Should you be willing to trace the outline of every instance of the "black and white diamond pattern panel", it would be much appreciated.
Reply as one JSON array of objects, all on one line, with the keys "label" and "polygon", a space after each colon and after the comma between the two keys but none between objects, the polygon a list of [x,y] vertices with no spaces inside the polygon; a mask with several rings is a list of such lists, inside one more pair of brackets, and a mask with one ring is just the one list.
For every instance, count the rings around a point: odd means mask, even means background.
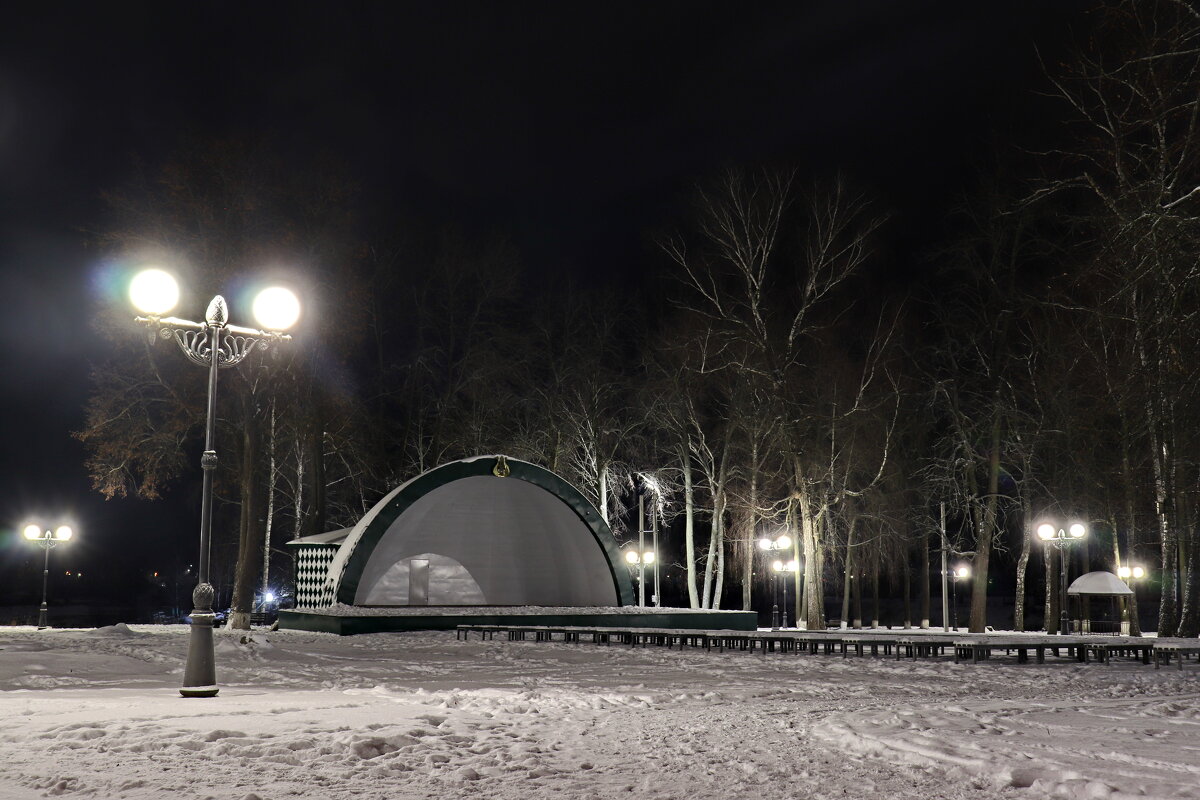
[{"label": "black and white diamond pattern panel", "polygon": [[[297,607],[306,608],[316,608],[327,607],[333,604],[332,591],[324,592],[327,572],[338,550],[338,546],[322,544],[297,547],[297,556],[296,595]],[[327,600],[325,594],[330,594]]]}]

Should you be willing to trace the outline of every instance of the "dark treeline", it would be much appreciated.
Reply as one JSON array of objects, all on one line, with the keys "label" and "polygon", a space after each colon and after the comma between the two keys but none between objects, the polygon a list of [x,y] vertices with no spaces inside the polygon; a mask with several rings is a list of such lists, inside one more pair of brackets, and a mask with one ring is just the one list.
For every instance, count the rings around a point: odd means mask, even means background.
[{"label": "dark treeline", "polygon": [[[755,541],[787,532],[793,540],[795,617],[813,628],[827,625],[825,597],[840,597],[843,624],[878,623],[884,598],[898,599],[906,624],[929,624],[931,575],[939,569],[944,515],[948,550],[972,564],[970,627],[1026,626],[1026,614],[1057,619],[1056,551],[1039,543],[1033,529],[1044,519],[1088,523],[1080,564],[1112,569],[1135,562],[1148,568],[1160,590],[1159,632],[1200,635],[1198,512],[1196,256],[1200,222],[1197,122],[1200,105],[1200,19],[1183,3],[1153,2],[1102,6],[1070,59],[1045,70],[1062,124],[1056,139],[996,149],[993,166],[940,226],[937,244],[914,259],[888,250],[890,210],[853,180],[747,166],[699,183],[687,226],[658,240],[658,262],[634,299],[596,286],[531,280],[510,244],[412,224],[365,225],[353,184],[331,159],[285,164],[268,142],[193,143],[109,196],[111,215],[95,240],[120,268],[154,261],[184,274],[195,308],[220,291],[235,301],[247,277],[285,266],[307,303],[294,343],[228,372],[219,405],[221,530],[216,563],[237,564],[232,603],[242,625],[258,586],[287,566],[269,556],[285,539],[350,525],[396,484],[450,459],[500,452],[544,465],[575,483],[600,508],[619,538],[627,540],[640,493],[673,539],[686,602],[695,607],[749,608],[763,565]],[[193,466],[203,425],[204,374],[135,327],[116,303],[100,321],[115,350],[112,362],[98,365],[83,438],[95,484],[104,494],[155,498]],[[916,261],[904,293],[879,294],[886,268]],[[987,619],[988,593],[1016,597],[1013,619]]]}]

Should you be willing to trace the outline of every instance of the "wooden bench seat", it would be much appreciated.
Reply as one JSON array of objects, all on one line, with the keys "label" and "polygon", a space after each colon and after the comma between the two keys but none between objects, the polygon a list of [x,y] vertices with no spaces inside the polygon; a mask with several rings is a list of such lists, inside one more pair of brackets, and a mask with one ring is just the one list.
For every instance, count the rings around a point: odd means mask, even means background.
[{"label": "wooden bench seat", "polygon": [[1186,657],[1190,655],[1200,657],[1200,641],[1196,642],[1156,642],[1153,647],[1153,658],[1156,670],[1165,664],[1169,664],[1172,658],[1175,658],[1179,670],[1183,670],[1183,663]]}]

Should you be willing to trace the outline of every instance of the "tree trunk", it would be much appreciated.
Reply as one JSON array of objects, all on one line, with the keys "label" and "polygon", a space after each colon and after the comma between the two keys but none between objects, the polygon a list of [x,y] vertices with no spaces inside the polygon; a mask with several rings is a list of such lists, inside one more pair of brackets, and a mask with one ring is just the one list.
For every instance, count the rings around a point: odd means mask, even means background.
[{"label": "tree trunk", "polygon": [[1168,485],[1170,472],[1169,463],[1173,451],[1166,439],[1164,414],[1165,402],[1161,385],[1163,373],[1161,359],[1157,360],[1152,371],[1146,344],[1136,291],[1131,302],[1135,341],[1139,362],[1145,374],[1150,376],[1150,385],[1144,405],[1155,493],[1155,508],[1161,548],[1161,590],[1159,614],[1159,636],[1171,636],[1177,631],[1179,616],[1176,575],[1177,563],[1177,540],[1171,518],[1173,505],[1172,487]]},{"label": "tree trunk", "polygon": [[251,393],[246,400],[246,420],[243,431],[242,466],[240,481],[241,502],[239,548],[231,606],[227,627],[231,629],[249,630],[265,532],[265,493],[259,464],[262,446],[261,413],[257,406],[256,399]]},{"label": "tree trunk", "polygon": [[302,512],[302,536],[309,536],[326,532],[326,520],[324,450],[324,434],[322,422],[314,417],[310,417],[304,433],[301,456],[305,464],[300,477],[303,482],[302,498],[304,505]]},{"label": "tree trunk", "polygon": [[1048,633],[1055,633],[1059,627],[1058,591],[1059,575],[1057,568],[1057,548],[1047,546],[1042,549],[1045,568],[1045,595],[1044,630]]},{"label": "tree trunk", "polygon": [[[903,566],[902,575],[903,609],[903,626],[906,630],[912,628],[911,575],[911,566],[906,556]],[[911,553],[911,547],[908,547],[906,552]]]},{"label": "tree trunk", "polygon": [[931,606],[931,572],[929,560],[929,538],[928,531],[923,525],[919,541],[920,551],[919,555],[920,559],[918,573],[920,577],[921,616],[921,630],[930,628]]},{"label": "tree trunk", "polygon": [[863,616],[862,611],[862,597],[863,571],[857,566],[851,577],[853,628],[856,629],[861,629]]},{"label": "tree trunk", "polygon": [[874,558],[871,569],[872,605],[872,628],[876,629],[880,627],[881,617],[880,589],[880,566],[877,559]]},{"label": "tree trunk", "polygon": [[752,606],[753,567],[756,551],[756,534],[758,494],[758,462],[759,444],[756,438],[752,443],[751,450],[748,508],[744,532],[745,540],[745,558],[743,568],[742,610],[750,610]]},{"label": "tree trunk", "polygon": [[714,609],[719,609],[723,590],[725,559],[725,513],[727,502],[726,486],[728,471],[729,452],[732,436],[732,426],[727,426],[721,449],[719,465],[716,470],[713,498],[713,519],[710,549],[710,564],[713,564],[713,554],[715,553],[715,568],[708,607]]},{"label": "tree trunk", "polygon": [[[1136,563],[1136,521],[1133,473],[1130,456],[1130,446],[1124,414],[1122,414],[1122,475],[1125,486],[1124,511],[1126,522],[1126,551],[1130,567]],[[1132,588],[1136,593],[1128,598],[1129,631],[1131,636],[1142,636],[1141,632],[1135,584]],[[1114,548],[1116,552],[1115,562],[1119,568],[1121,564],[1118,529],[1114,523]]]},{"label": "tree trunk", "polygon": [[600,467],[598,470],[598,499],[601,516],[606,525],[610,523],[609,516],[608,489],[607,480],[608,476],[606,467]]},{"label": "tree trunk", "polygon": [[1014,619],[1014,631],[1025,631],[1025,603],[1027,568],[1031,553],[1032,537],[1032,511],[1030,499],[1027,493],[1023,491],[1022,496],[1023,511],[1022,544],[1017,566],[1015,592]]},{"label": "tree trunk", "polygon": [[992,539],[996,525],[998,501],[1000,462],[1000,446],[1002,423],[998,397],[994,407],[990,438],[991,450],[989,456],[988,491],[983,522],[977,531],[972,582],[972,596],[969,632],[982,634],[987,624],[987,598],[988,566]]},{"label": "tree trunk", "polygon": [[708,547],[705,557],[705,564],[701,594],[701,608],[711,608],[713,584],[716,562],[716,555],[720,547],[717,521],[714,514],[710,527],[710,533]]},{"label": "tree trunk", "polygon": [[1184,528],[1184,535],[1180,537],[1183,552],[1179,560],[1183,568],[1182,606],[1177,634],[1180,637],[1193,639],[1200,635],[1200,603],[1198,579],[1200,575],[1200,548],[1193,542],[1189,540],[1193,527],[1194,520],[1188,519],[1189,524]]},{"label": "tree trunk", "polygon": [[293,527],[293,539],[298,539],[304,535],[304,488],[305,484],[303,448],[302,443],[298,442],[295,446],[296,464],[296,470],[293,501],[294,516]]},{"label": "tree trunk", "polygon": [[848,531],[844,570],[843,593],[840,620],[840,627],[845,630],[850,624],[850,609],[852,578],[854,567],[854,539],[855,520],[852,519]]},{"label": "tree trunk", "polygon": [[275,450],[276,446],[276,420],[274,400],[272,397],[269,423],[267,447],[268,451],[268,465],[266,495],[267,504],[263,548],[263,561],[261,591],[264,597],[269,590],[270,572],[271,539],[274,517],[277,474]]},{"label": "tree trunk", "polygon": [[681,454],[682,469],[684,480],[685,540],[686,578],[689,603],[689,607],[695,609],[700,607],[699,598],[697,591],[694,528],[694,494],[690,450],[690,436],[682,443]]},{"label": "tree trunk", "polygon": [[800,607],[800,599],[797,595],[797,618],[803,618],[808,628],[820,630],[825,629],[825,622],[823,602],[823,553],[804,470],[797,457],[793,463],[795,480],[794,487],[800,521],[803,558],[804,607],[802,613]]}]

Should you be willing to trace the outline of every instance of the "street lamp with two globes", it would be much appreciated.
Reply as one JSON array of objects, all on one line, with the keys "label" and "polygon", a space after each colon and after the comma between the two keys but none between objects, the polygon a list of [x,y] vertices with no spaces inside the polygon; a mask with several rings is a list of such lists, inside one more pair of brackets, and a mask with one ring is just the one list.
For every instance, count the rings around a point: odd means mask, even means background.
[{"label": "street lamp with two globes", "polygon": [[1118,567],[1118,576],[1127,583],[1134,594],[1125,600],[1123,618],[1121,622],[1121,635],[1128,635],[1131,631],[1140,636],[1140,625],[1136,619],[1136,583],[1146,576],[1146,570],[1140,565]]},{"label": "street lamp with two globes", "polygon": [[644,580],[646,567],[652,565],[656,562],[656,553],[652,550],[642,550],[630,549],[625,551],[625,561],[632,568],[636,568],[638,572],[638,606],[645,607],[645,593]]},{"label": "street lamp with two globes", "polygon": [[960,564],[951,570],[952,586],[952,608],[953,618],[952,622],[954,631],[957,633],[958,629],[957,620],[957,588],[959,581],[969,579],[971,572],[970,567],[964,564]]},{"label": "street lamp with two globes", "polygon": [[48,567],[50,550],[59,544],[69,541],[73,535],[73,529],[66,525],[61,525],[54,529],[43,529],[42,525],[34,524],[24,526],[23,535],[26,540],[37,544],[44,549],[43,594],[37,626],[39,630],[48,627],[47,619],[48,613]]},{"label": "street lamp with two globes", "polygon": [[1082,540],[1086,535],[1086,528],[1084,524],[1079,522],[1072,523],[1065,529],[1055,524],[1044,522],[1037,529],[1037,533],[1040,539],[1048,545],[1053,545],[1058,549],[1061,567],[1060,600],[1060,618],[1059,635],[1067,635],[1070,631],[1070,626],[1067,609],[1067,583],[1068,573],[1066,548],[1075,543]]},{"label": "street lamp with two globes", "polygon": [[205,441],[201,462],[203,474],[198,582],[193,592],[194,609],[192,613],[189,646],[181,694],[186,697],[211,697],[217,694],[213,637],[214,612],[212,607],[215,591],[209,581],[209,560],[211,543],[212,474],[218,463],[214,443],[215,406],[218,371],[238,364],[256,349],[266,349],[292,338],[281,332],[295,324],[300,314],[300,302],[290,290],[280,287],[262,289],[253,302],[252,310],[262,329],[245,328],[228,323],[228,310],[224,297],[217,295],[210,300],[203,323],[164,315],[172,310],[179,300],[179,287],[174,277],[163,269],[151,268],[139,273],[131,282],[129,296],[134,306],[148,316],[137,316],[134,321],[149,326],[161,339],[174,339],[189,361],[209,369]]},{"label": "street lamp with two globes", "polygon": [[[794,559],[785,563],[783,560],[776,560],[771,563],[773,575],[773,602],[771,623],[774,630],[787,626],[787,614],[786,581],[784,585],[783,614],[781,618],[778,597],[778,587],[783,573],[791,567],[790,571],[794,574],[797,568]],[[768,554],[790,550],[793,545],[793,540],[784,532],[773,539],[769,537],[763,537],[758,540],[758,548]]]}]

